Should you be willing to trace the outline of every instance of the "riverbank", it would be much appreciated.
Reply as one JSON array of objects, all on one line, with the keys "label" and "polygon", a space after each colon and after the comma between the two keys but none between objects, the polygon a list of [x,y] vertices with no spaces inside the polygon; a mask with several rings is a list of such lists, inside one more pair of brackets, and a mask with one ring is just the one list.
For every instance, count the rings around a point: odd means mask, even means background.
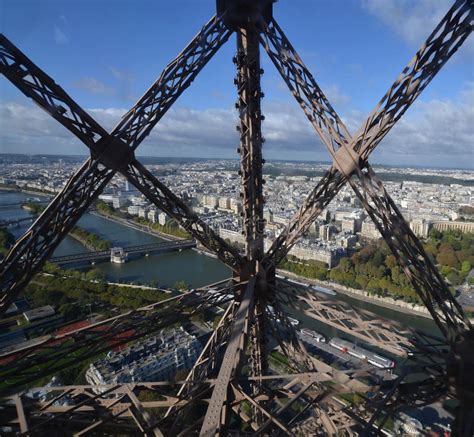
[{"label": "riverbank", "polygon": [[412,304],[399,300],[371,295],[366,291],[354,289],[335,283],[328,281],[322,281],[314,279],[309,279],[285,270],[277,269],[277,273],[283,276],[300,281],[309,285],[317,285],[328,288],[332,288],[337,292],[358,300],[367,301],[373,304],[396,311],[426,318],[432,320],[432,317],[426,308],[416,304]]},{"label": "riverbank", "polygon": [[[110,242],[101,238],[95,234],[92,233],[81,228],[76,227],[71,230],[68,235],[80,243],[91,252],[109,250],[111,246]],[[90,238],[93,242],[86,241]]]},{"label": "riverbank", "polygon": [[[281,269],[277,269],[277,273],[287,277],[309,285],[319,285],[328,288],[333,288],[336,292],[347,296],[353,299],[370,303],[374,305],[402,313],[425,318],[433,321],[433,318],[427,309],[423,306],[406,302],[402,300],[397,300],[392,298],[375,296],[365,291],[355,289],[342,285],[328,281],[324,281],[313,279],[309,279]],[[474,323],[474,318],[469,318],[471,323]]]},{"label": "riverbank", "polygon": [[20,192],[28,194],[44,196],[50,198],[56,195],[57,193],[46,191],[36,190],[32,188],[25,189],[18,186],[0,186],[0,191],[16,192]]},{"label": "riverbank", "polygon": [[[105,214],[99,211],[90,211],[89,214],[94,215],[131,228],[135,230],[143,232],[149,235],[153,236],[169,241],[175,241],[186,240],[183,238],[160,232],[149,228],[139,224],[131,220],[124,219],[117,217]],[[197,241],[197,247],[191,249],[198,253],[215,259],[218,259],[217,255],[209,251]]]},{"label": "riverbank", "polygon": [[133,221],[105,214],[98,211],[89,211],[89,214],[97,216],[128,227],[138,231],[140,231],[149,235],[157,237],[167,241],[174,241],[185,240],[182,238],[152,230],[149,228],[139,224]]}]

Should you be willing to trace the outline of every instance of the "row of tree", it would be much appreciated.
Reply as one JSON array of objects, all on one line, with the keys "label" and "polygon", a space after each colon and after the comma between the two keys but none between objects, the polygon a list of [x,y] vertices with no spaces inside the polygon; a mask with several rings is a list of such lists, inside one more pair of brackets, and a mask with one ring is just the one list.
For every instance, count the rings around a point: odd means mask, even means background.
[{"label": "row of tree", "polygon": [[124,219],[132,220],[141,225],[148,227],[157,232],[185,239],[190,238],[190,235],[184,230],[172,219],[167,221],[165,225],[162,225],[158,223],[154,223],[144,218],[140,218],[129,214],[119,210],[100,200],[96,202],[96,207],[99,212],[105,215],[118,217]]},{"label": "row of tree", "polygon": [[86,230],[77,226],[76,226],[70,231],[70,235],[77,239],[87,247],[92,250],[99,251],[103,251],[111,249],[111,242],[102,238],[98,235],[92,232]]},{"label": "row of tree", "polygon": [[50,275],[37,275],[25,289],[25,296],[33,301],[38,306],[54,304],[69,321],[87,315],[88,305],[106,304],[104,306],[118,307],[124,309],[135,309],[170,297],[164,292],[142,288],[135,288],[105,283],[105,274],[96,268],[85,272],[73,270],[64,270],[48,262],[42,270]]},{"label": "row of tree", "polygon": [[45,206],[41,204],[34,202],[29,201],[29,202],[24,203],[22,206],[23,208],[28,210],[37,215],[41,213],[45,208]]},{"label": "row of tree", "polygon": [[[87,247],[92,250],[98,251],[109,250],[111,246],[110,242],[102,238],[98,235],[94,233],[79,227],[80,226],[75,226],[70,233],[71,236],[77,239],[81,242]],[[45,208],[45,206],[37,203],[29,201],[21,205],[26,209],[37,215],[41,213]]]},{"label": "row of tree", "polygon": [[[353,288],[366,290],[370,293],[400,298],[410,302],[421,302],[404,271],[400,268],[395,258],[384,241],[380,241],[366,245],[350,257],[342,258],[338,266],[328,271],[321,263],[314,262],[302,262],[290,257],[286,259],[280,264],[281,268],[305,277],[322,280],[329,280]],[[464,233],[457,231],[449,231],[442,233],[436,230],[432,230],[428,239],[424,244],[427,254],[438,267],[449,283],[454,286],[458,285],[464,282],[474,263],[474,234]]]}]

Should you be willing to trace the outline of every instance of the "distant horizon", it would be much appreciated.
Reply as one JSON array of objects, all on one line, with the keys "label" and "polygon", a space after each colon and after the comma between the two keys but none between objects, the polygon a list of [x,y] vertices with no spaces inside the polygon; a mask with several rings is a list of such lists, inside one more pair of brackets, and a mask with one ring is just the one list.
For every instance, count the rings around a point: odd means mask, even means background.
[{"label": "distant horizon", "polygon": [[[414,164],[410,165],[398,164],[389,164],[374,162],[370,162],[372,167],[405,168],[429,169],[436,170],[453,170],[470,171],[474,172],[474,167],[435,166],[431,165],[424,165]],[[137,155],[138,159],[178,160],[217,161],[239,161],[238,157],[231,158],[229,157],[205,157],[183,156],[163,156],[141,155]],[[16,156],[14,155],[33,157],[63,157],[87,159],[90,155],[86,154],[72,154],[24,153],[0,152],[0,156]],[[301,163],[314,163],[331,165],[332,161],[327,160],[305,159],[284,159],[266,158],[266,162],[278,162]]]},{"label": "distant horizon", "polygon": [[[124,0],[117,9],[107,0],[96,0],[92,9],[77,0],[48,2],[48,8],[36,0],[24,0],[20,2],[9,2],[2,12],[1,32],[56,83],[106,131],[110,132],[157,79],[215,12],[215,0],[143,3]],[[275,4],[274,16],[350,135],[365,127],[365,121],[405,68],[452,5],[452,0],[394,1],[365,0],[343,1],[322,0],[315,2],[305,1],[303,9],[294,2],[282,1]],[[474,40],[471,35],[450,59],[386,135],[372,153],[370,162],[392,167],[474,169],[474,104],[474,78],[472,68]],[[202,70],[175,103],[161,111],[157,123],[142,142],[137,153],[149,156],[170,154],[185,158],[200,157],[235,159],[240,135],[235,128],[240,116],[235,106],[237,91],[234,84],[236,37],[232,35]],[[261,54],[261,88],[265,95],[261,105],[265,159],[307,162],[326,162],[331,159],[326,147],[263,48]],[[51,154],[88,153],[82,142],[5,78],[0,85],[0,152],[29,154],[44,150]],[[157,41],[165,41],[157,50]]]}]

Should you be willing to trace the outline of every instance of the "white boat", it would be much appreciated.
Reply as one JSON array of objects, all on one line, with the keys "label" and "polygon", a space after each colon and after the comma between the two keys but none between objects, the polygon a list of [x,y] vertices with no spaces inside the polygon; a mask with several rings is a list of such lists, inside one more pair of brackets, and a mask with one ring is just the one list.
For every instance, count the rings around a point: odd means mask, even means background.
[{"label": "white boat", "polygon": [[331,339],[329,344],[343,352],[347,353],[359,359],[366,360],[373,365],[380,368],[390,369],[395,367],[396,363],[393,361],[387,358],[367,350],[348,341],[344,340],[335,337]]},{"label": "white boat", "polygon": [[299,324],[300,322],[296,319],[292,318],[288,316],[287,318],[290,323],[294,326],[300,325]]},{"label": "white boat", "polygon": [[128,254],[124,252],[123,248],[119,247],[115,247],[111,249],[110,254],[110,262],[115,263],[121,264],[126,262],[128,258]]},{"label": "white boat", "polygon": [[334,290],[323,287],[317,285],[313,285],[312,288],[313,289],[318,292],[319,292],[333,296],[336,296],[337,293]]},{"label": "white boat", "polygon": [[309,337],[317,342],[320,342],[325,343],[326,341],[325,337],[321,334],[315,331],[306,328],[302,328],[300,331],[300,336],[304,338],[305,337]]}]

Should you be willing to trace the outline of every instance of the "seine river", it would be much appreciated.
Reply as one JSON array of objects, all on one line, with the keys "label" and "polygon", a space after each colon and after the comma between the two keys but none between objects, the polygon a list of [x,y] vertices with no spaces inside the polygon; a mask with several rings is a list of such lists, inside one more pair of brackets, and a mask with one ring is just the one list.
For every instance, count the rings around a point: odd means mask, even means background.
[{"label": "seine river", "polygon": [[[231,276],[230,270],[218,260],[201,254],[193,250],[182,251],[149,256],[130,261],[124,264],[98,263],[95,267],[103,271],[110,281],[137,282],[148,284],[156,280],[161,287],[172,286],[176,281],[183,280],[192,287],[198,287],[222,280]],[[78,225],[87,230],[94,233],[118,246],[130,246],[164,241],[159,238],[130,228],[95,215],[85,214],[79,221]],[[24,193],[0,191],[0,220],[28,217],[30,213],[20,207],[12,208],[1,208],[1,205],[24,202],[29,198],[36,198],[40,196]],[[82,244],[70,237],[66,237],[56,250],[53,256],[58,256],[81,253],[89,251]],[[9,231],[18,237],[31,225],[26,221],[20,228],[10,227]]]},{"label": "seine river", "polygon": [[[124,264],[113,264],[108,262],[98,263],[95,267],[103,271],[110,281],[134,282],[144,284],[149,284],[156,280],[161,287],[172,286],[176,281],[183,280],[192,287],[198,287],[230,277],[230,270],[218,260],[199,253],[193,250],[149,256],[130,261]],[[163,240],[95,215],[87,214],[80,219],[79,224],[82,228],[95,233],[117,246],[123,246],[144,244]],[[365,301],[361,301],[338,293],[338,299],[353,305],[373,312],[385,318],[398,321],[404,326],[411,326],[432,333],[437,331],[435,324],[429,319],[404,313],[375,305]],[[1,208],[4,204],[25,202],[28,198],[38,198],[39,196],[25,193],[0,191],[0,220],[28,217],[30,213],[20,207]],[[317,330],[328,336],[334,336],[338,335],[335,329],[314,320],[294,310],[290,310],[290,314],[301,321],[303,325]],[[84,246],[70,237],[66,237],[55,252],[56,256],[87,252]],[[29,223],[21,227],[9,229],[17,238],[28,228]]]}]

